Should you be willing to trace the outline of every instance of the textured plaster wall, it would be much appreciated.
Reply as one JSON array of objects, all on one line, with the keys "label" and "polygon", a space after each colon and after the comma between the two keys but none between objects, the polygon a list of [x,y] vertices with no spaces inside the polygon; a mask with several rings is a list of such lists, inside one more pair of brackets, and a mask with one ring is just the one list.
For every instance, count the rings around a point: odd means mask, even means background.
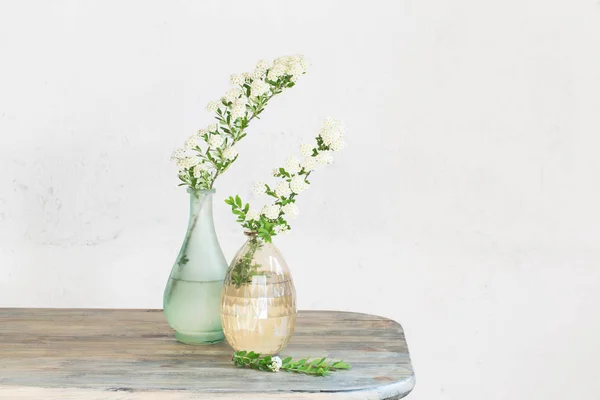
[{"label": "textured plaster wall", "polygon": [[171,150],[210,119],[203,106],[226,91],[229,73],[250,69],[258,59],[299,52],[310,58],[314,66],[295,88],[274,100],[240,146],[241,158],[217,184],[215,219],[223,249],[229,259],[244,240],[222,199],[231,194],[249,195],[252,181],[265,177],[319,127],[322,118],[331,114],[347,122],[349,147],[332,166],[314,175],[313,186],[298,202],[302,212],[291,234],[276,241],[293,269],[301,307],[352,310],[384,315],[400,321],[405,327],[419,382],[411,399],[597,399],[599,395],[596,362],[599,353],[600,215],[600,139],[600,5],[596,0],[332,1],[80,2],[0,1],[0,306],[45,307],[160,307],[163,288],[184,233],[187,217],[187,199],[168,160]]}]

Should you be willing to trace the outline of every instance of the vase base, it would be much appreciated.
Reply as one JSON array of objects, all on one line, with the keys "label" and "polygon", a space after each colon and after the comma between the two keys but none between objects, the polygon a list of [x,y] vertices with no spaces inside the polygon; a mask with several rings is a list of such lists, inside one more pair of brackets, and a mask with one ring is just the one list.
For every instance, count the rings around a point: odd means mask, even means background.
[{"label": "vase base", "polygon": [[218,343],[224,340],[225,337],[222,331],[216,332],[209,332],[197,334],[185,334],[178,332],[175,333],[176,340],[182,343],[190,345],[208,345]]}]

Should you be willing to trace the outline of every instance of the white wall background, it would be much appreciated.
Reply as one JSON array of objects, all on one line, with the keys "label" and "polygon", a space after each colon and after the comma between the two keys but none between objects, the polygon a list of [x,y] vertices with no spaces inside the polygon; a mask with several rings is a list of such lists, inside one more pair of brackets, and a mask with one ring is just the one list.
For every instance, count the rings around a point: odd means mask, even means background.
[{"label": "white wall background", "polygon": [[84,2],[62,0],[55,2],[3,1],[0,5],[0,306],[45,307],[161,307],[162,292],[187,223],[187,198],[169,161],[170,151],[211,119],[203,106],[226,91],[229,74],[251,69],[258,59],[300,52],[312,60],[312,68],[294,89],[275,99],[241,145],[241,159],[219,182],[215,216],[224,253],[230,258],[244,240],[222,199],[232,193],[249,194],[252,181],[265,177],[303,140],[314,137],[323,117],[331,114],[347,122],[349,147],[332,167],[319,172],[299,204],[302,213],[291,235],[277,240],[294,271],[301,308],[341,309],[373,313],[393,318],[404,324],[419,382],[411,399],[600,399],[596,362],[600,351],[600,238],[600,139],[600,3],[595,0],[324,1]]}]

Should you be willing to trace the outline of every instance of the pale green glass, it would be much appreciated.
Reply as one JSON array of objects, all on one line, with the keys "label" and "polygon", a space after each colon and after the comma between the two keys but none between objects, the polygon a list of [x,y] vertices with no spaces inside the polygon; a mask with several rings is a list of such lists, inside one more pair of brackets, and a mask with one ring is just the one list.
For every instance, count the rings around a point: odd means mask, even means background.
[{"label": "pale green glass", "polygon": [[215,190],[198,191],[188,190],[190,197],[190,214],[188,227],[184,241],[176,261],[173,267],[164,293],[163,302],[164,313],[169,324],[176,331],[175,336],[178,341],[188,344],[208,344],[222,341],[224,337],[220,316],[221,288],[228,266],[218,241],[213,222],[212,201]]}]

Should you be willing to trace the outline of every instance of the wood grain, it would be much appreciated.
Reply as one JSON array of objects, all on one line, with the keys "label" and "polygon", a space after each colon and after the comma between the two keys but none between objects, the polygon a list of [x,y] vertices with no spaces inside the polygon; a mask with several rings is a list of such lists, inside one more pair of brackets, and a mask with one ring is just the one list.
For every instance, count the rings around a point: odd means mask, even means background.
[{"label": "wood grain", "polygon": [[396,322],[381,317],[354,313],[323,311],[299,311],[295,335],[281,355],[294,357],[325,356],[350,362],[353,370],[337,372],[327,377],[316,377],[287,373],[267,373],[233,367],[231,361],[232,349],[225,343],[203,346],[187,346],[176,341],[160,310],[41,309],[0,309],[0,399],[121,399],[125,400],[218,399],[398,399],[407,395],[414,387],[415,379],[402,327]]}]

